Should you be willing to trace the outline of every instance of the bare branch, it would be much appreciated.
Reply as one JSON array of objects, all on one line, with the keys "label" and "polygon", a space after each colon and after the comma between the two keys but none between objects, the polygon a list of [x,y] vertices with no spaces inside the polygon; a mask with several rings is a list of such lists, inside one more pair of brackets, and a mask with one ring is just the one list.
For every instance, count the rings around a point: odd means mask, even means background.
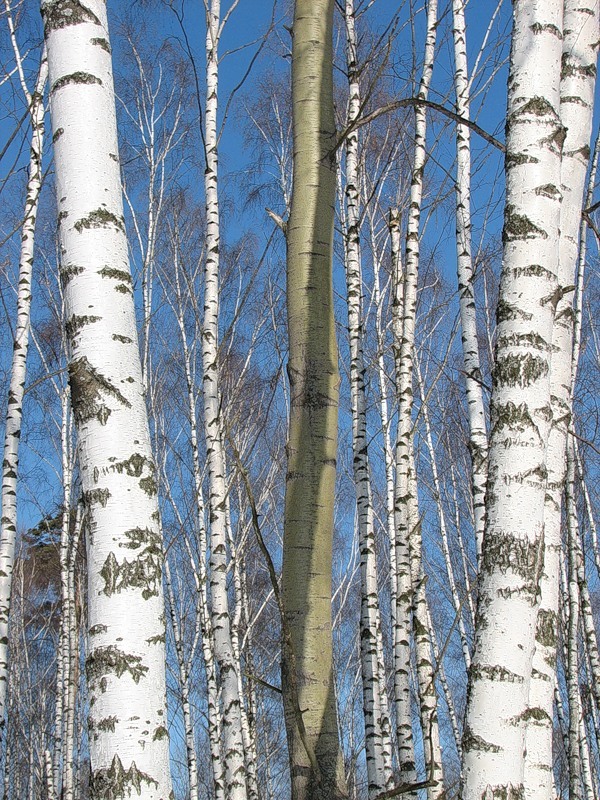
[{"label": "bare branch", "polygon": [[432,109],[469,128],[490,144],[502,152],[505,152],[505,145],[474,122],[461,116],[455,112],[436,102],[417,97],[411,97],[391,102],[380,107],[374,111],[357,119],[338,134],[337,140],[334,152],[338,149],[353,131],[372,122],[383,115],[403,108],[423,106]]}]

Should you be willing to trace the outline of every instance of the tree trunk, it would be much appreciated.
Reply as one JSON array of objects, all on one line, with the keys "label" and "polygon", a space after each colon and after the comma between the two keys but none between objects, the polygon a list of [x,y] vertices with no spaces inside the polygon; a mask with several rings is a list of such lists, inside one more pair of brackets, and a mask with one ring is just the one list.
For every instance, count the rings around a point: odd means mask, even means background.
[{"label": "tree trunk", "polygon": [[[410,647],[411,626],[413,631],[416,654],[419,705],[427,776],[432,778],[428,791],[428,798],[440,797],[444,791],[437,713],[437,701],[424,574],[422,567],[422,548],[413,441],[413,389],[417,295],[420,254],[420,230],[427,129],[426,107],[420,105],[415,108],[415,143],[411,173],[410,202],[407,221],[405,271],[402,276],[398,267],[394,271],[394,297],[392,311],[393,345],[395,360],[398,419],[396,450],[395,513],[397,583],[396,610],[394,638],[397,722],[400,769],[403,783],[415,783],[416,771],[413,754],[410,690],[407,682],[411,664]],[[419,98],[427,100],[433,71],[437,25],[437,0],[430,0],[427,7],[427,24],[424,59],[418,94]],[[399,221],[389,219],[393,235]],[[416,791],[408,796],[417,797]]]},{"label": "tree trunk", "polygon": [[506,170],[506,202],[503,237],[504,257],[497,316],[498,325],[491,412],[491,434],[486,509],[487,514],[480,573],[475,649],[471,669],[463,748],[463,800],[480,800],[484,797],[523,797],[525,734],[526,723],[530,719],[529,690],[544,550],[543,528],[546,487],[546,450],[550,411],[549,379],[554,313],[557,295],[561,152],[565,133],[561,123],[559,90],[562,47],[562,1],[546,0],[539,3],[520,2],[513,5],[514,27],[508,87]]},{"label": "tree trunk", "polygon": [[544,513],[544,562],[529,703],[532,713],[527,726],[525,774],[526,800],[544,800],[553,792],[553,688],[555,679],[559,560],[561,545],[562,497],[565,483],[567,433],[571,424],[573,359],[573,295],[575,288],[582,208],[588,164],[593,109],[598,22],[597,3],[565,0],[564,7],[563,57],[560,90],[560,117],[566,133],[562,156],[558,297],[552,340],[550,383],[552,419],[548,442],[546,499]]},{"label": "tree trunk", "polygon": [[339,379],[333,308],[332,264],[335,182],[332,39],[334,0],[296,0],[292,58],[292,91],[294,147],[293,192],[287,232],[287,295],[289,346],[288,372],[291,398],[285,507],[282,597],[284,606],[282,676],[293,800],[332,800],[347,796],[337,726],[332,655],[331,581]]},{"label": "tree trunk", "polygon": [[73,412],[78,438],[78,456],[85,508],[88,548],[88,652],[86,667],[90,705],[89,736],[93,797],[122,796],[134,791],[144,800],[166,800],[171,794],[165,687],[165,623],[162,584],[162,553],[156,483],[143,387],[122,203],[112,72],[105,3],[99,0],[86,3],[51,0],[42,3],[51,90],[51,110],[60,229],[61,261],[60,269],[64,292],[66,333],[70,351],[69,374]]},{"label": "tree trunk", "polygon": [[[486,418],[482,389],[475,300],[474,295],[471,241],[471,171],[470,130],[467,125],[457,123],[456,234],[458,286],[469,427],[469,447],[472,465],[473,510],[475,523],[475,535],[478,557],[481,553],[485,516],[485,489],[487,477],[487,441]],[[456,110],[461,117],[468,120],[470,116],[470,90],[466,43],[465,0],[453,0],[453,28],[455,67]]]},{"label": "tree trunk", "polygon": [[218,51],[221,28],[219,0],[211,0],[206,7],[206,52],[207,62],[206,85],[206,107],[204,120],[206,169],[205,175],[206,231],[205,292],[202,342],[204,425],[207,452],[210,522],[210,590],[213,637],[221,691],[222,713],[223,756],[225,772],[225,797],[229,800],[246,800],[247,792],[240,700],[238,692],[238,674],[240,666],[236,660],[233,647],[227,583],[228,567],[227,526],[227,489],[225,452],[222,429],[219,348],[220,223],[220,214],[218,180],[218,136],[217,125],[219,68]]},{"label": "tree trunk", "polygon": [[[23,398],[25,389],[26,367],[30,331],[31,289],[35,228],[42,181],[42,159],[45,110],[43,100],[48,71],[46,57],[44,52],[34,93],[30,95],[24,82],[25,99],[30,109],[32,128],[29,170],[20,250],[16,321],[4,440],[2,476],[0,535],[0,729],[5,725],[6,698],[8,679],[8,631],[13,568],[17,523],[17,486]],[[17,59],[20,66],[20,56],[17,49]]]},{"label": "tree trunk", "polygon": [[[392,757],[385,680],[385,674],[379,604],[379,588],[367,434],[367,404],[365,392],[363,297],[360,233],[359,183],[359,132],[355,130],[346,138],[345,213],[343,223],[345,271],[346,275],[350,356],[350,381],[353,439],[353,472],[356,495],[361,581],[360,641],[364,715],[365,719],[365,746],[369,797],[373,798],[392,785]],[[354,5],[353,0],[345,0],[346,50],[349,90],[347,125],[353,123],[359,115],[361,106]]]}]

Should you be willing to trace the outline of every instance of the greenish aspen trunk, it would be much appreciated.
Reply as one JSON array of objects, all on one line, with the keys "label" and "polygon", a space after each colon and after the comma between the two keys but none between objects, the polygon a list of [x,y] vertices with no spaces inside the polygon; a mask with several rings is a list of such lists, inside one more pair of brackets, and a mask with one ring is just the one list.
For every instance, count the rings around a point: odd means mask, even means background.
[{"label": "greenish aspen trunk", "polygon": [[287,231],[287,298],[289,341],[290,422],[289,429],[282,586],[284,609],[284,637],[282,675],[293,800],[331,800],[347,796],[336,716],[332,654],[331,581],[339,379],[333,303],[332,260],[335,188],[335,128],[333,102],[332,46],[333,0],[297,0],[295,5],[292,68],[293,131],[294,138],[292,202]]}]

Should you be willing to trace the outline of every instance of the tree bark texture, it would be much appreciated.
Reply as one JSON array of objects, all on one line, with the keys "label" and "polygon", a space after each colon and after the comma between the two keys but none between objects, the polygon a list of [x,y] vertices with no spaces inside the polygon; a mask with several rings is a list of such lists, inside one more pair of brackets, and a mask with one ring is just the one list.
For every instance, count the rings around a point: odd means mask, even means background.
[{"label": "tree bark texture", "polygon": [[544,549],[544,507],[547,471],[546,453],[550,418],[550,368],[554,314],[557,298],[561,152],[565,134],[560,117],[560,69],[562,50],[562,2],[555,0],[534,3],[519,0],[513,4],[513,37],[508,84],[505,217],[503,234],[504,254],[497,317],[498,324],[491,411],[491,434],[486,507],[486,523],[480,571],[476,637],[463,742],[463,799],[474,800],[491,797],[522,798],[524,791],[525,728],[531,716],[529,694]]},{"label": "tree bark texture", "polygon": [[335,184],[332,41],[333,0],[297,0],[295,5],[292,68],[293,135],[294,145],[293,192],[287,232],[287,298],[289,345],[288,372],[291,398],[286,486],[282,592],[284,606],[282,679],[290,760],[293,800],[332,800],[346,796],[337,722],[332,661],[331,575],[336,462],[339,378],[333,307],[332,260]]},{"label": "tree bark texture", "polygon": [[84,502],[88,552],[88,649],[86,668],[90,706],[89,735],[92,798],[122,798],[134,792],[144,800],[167,800],[171,795],[165,688],[165,623],[162,584],[162,555],[156,481],[144,395],[122,203],[112,69],[104,1],[53,0],[41,4],[49,66],[51,116],[55,159],[61,254],[60,272],[64,293],[66,334],[69,348],[69,377],[73,412],[78,438],[78,456]]},{"label": "tree bark texture", "polygon": [[572,419],[572,376],[575,370],[573,355],[573,307],[580,237],[582,207],[589,161],[598,38],[598,4],[594,1],[565,0],[564,9],[561,82],[560,87],[560,118],[566,132],[561,165],[561,194],[559,260],[557,302],[553,332],[550,383],[552,418],[548,442],[546,502],[544,512],[544,562],[530,693],[531,720],[527,723],[525,781],[525,795],[528,800],[543,800],[553,792],[553,691],[556,667],[556,638],[559,596],[559,562],[561,546],[562,498],[565,484],[567,435]]},{"label": "tree bark texture", "polygon": [[42,180],[42,159],[45,109],[43,99],[48,73],[47,59],[44,52],[35,89],[32,96],[23,83],[32,123],[32,138],[30,148],[30,158],[20,252],[16,320],[4,440],[2,471],[0,536],[0,728],[4,726],[8,673],[8,631],[13,568],[17,527],[17,486],[23,400],[25,389],[27,355],[29,346],[32,290],[32,276],[35,230]]},{"label": "tree bark texture", "polygon": [[[363,296],[360,232],[359,169],[360,159],[358,130],[353,130],[346,140],[345,186],[344,249],[348,311],[348,328],[350,351],[350,381],[353,439],[353,473],[356,495],[361,581],[360,645],[365,725],[365,746],[369,797],[373,798],[392,785],[392,753],[379,603],[379,588],[372,493],[370,479],[367,427],[367,401],[365,391]],[[353,0],[346,0],[345,9],[346,41],[346,58],[348,73],[349,93],[346,125],[350,125],[358,118],[361,106],[355,13]]]},{"label": "tree bark texture", "polygon": [[207,63],[204,132],[206,166],[204,179],[206,212],[206,258],[204,270],[205,286],[202,346],[204,425],[207,453],[210,524],[209,532],[210,560],[209,582],[212,620],[212,632],[221,693],[221,702],[225,796],[227,800],[246,800],[247,793],[245,756],[242,735],[242,724],[238,677],[240,666],[235,656],[232,640],[232,623],[227,588],[228,563],[227,526],[227,484],[220,381],[219,344],[220,234],[220,214],[218,172],[218,130],[217,126],[219,63],[218,49],[221,31],[220,0],[212,0],[206,6],[206,53]]}]

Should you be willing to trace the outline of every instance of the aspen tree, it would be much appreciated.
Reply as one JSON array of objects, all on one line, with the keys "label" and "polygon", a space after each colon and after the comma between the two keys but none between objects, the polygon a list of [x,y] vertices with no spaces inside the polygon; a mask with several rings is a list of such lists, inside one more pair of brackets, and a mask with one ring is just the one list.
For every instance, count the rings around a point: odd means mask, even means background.
[{"label": "aspen tree", "polygon": [[333,523],[333,504],[335,489],[339,373],[334,325],[332,271],[334,209],[336,176],[332,46],[333,0],[295,0],[292,52],[293,159],[293,189],[287,232],[287,308],[288,312],[290,407],[284,531],[282,597],[284,609],[283,630],[282,681],[290,761],[293,800],[335,800],[346,796],[335,703],[332,649],[331,586]]},{"label": "aspen tree", "polygon": [[503,238],[504,254],[497,317],[498,326],[491,410],[491,432],[486,509],[486,523],[479,581],[478,613],[463,744],[463,800],[497,797],[517,798],[524,796],[525,727],[530,717],[529,691],[544,548],[543,532],[546,485],[546,448],[550,415],[550,367],[554,313],[557,295],[561,152],[565,134],[560,117],[560,67],[562,51],[562,1],[550,0],[535,3],[521,0],[513,4],[513,36],[508,84],[506,160],[506,199]]},{"label": "aspen tree", "polygon": [[134,791],[145,800],[167,800],[171,795],[165,688],[165,623],[162,587],[162,559],[155,468],[150,446],[123,214],[112,71],[105,2],[91,0],[85,6],[76,0],[51,0],[41,3],[48,59],[61,250],[60,270],[64,293],[71,398],[78,441],[78,458],[85,506],[88,549],[88,649],[86,671],[90,704],[89,733],[92,797],[126,797]]},{"label": "aspen tree", "polygon": [[16,320],[4,439],[2,474],[0,536],[0,729],[5,725],[6,697],[8,678],[8,631],[13,567],[17,526],[17,486],[23,399],[25,390],[26,368],[30,332],[32,277],[35,229],[42,181],[42,159],[45,109],[43,99],[48,73],[46,56],[44,51],[34,92],[29,91],[24,77],[20,51],[17,45],[9,4],[6,3],[12,41],[22,87],[32,123],[32,135],[29,157],[29,172],[26,190],[25,208],[21,237],[17,299]]}]

